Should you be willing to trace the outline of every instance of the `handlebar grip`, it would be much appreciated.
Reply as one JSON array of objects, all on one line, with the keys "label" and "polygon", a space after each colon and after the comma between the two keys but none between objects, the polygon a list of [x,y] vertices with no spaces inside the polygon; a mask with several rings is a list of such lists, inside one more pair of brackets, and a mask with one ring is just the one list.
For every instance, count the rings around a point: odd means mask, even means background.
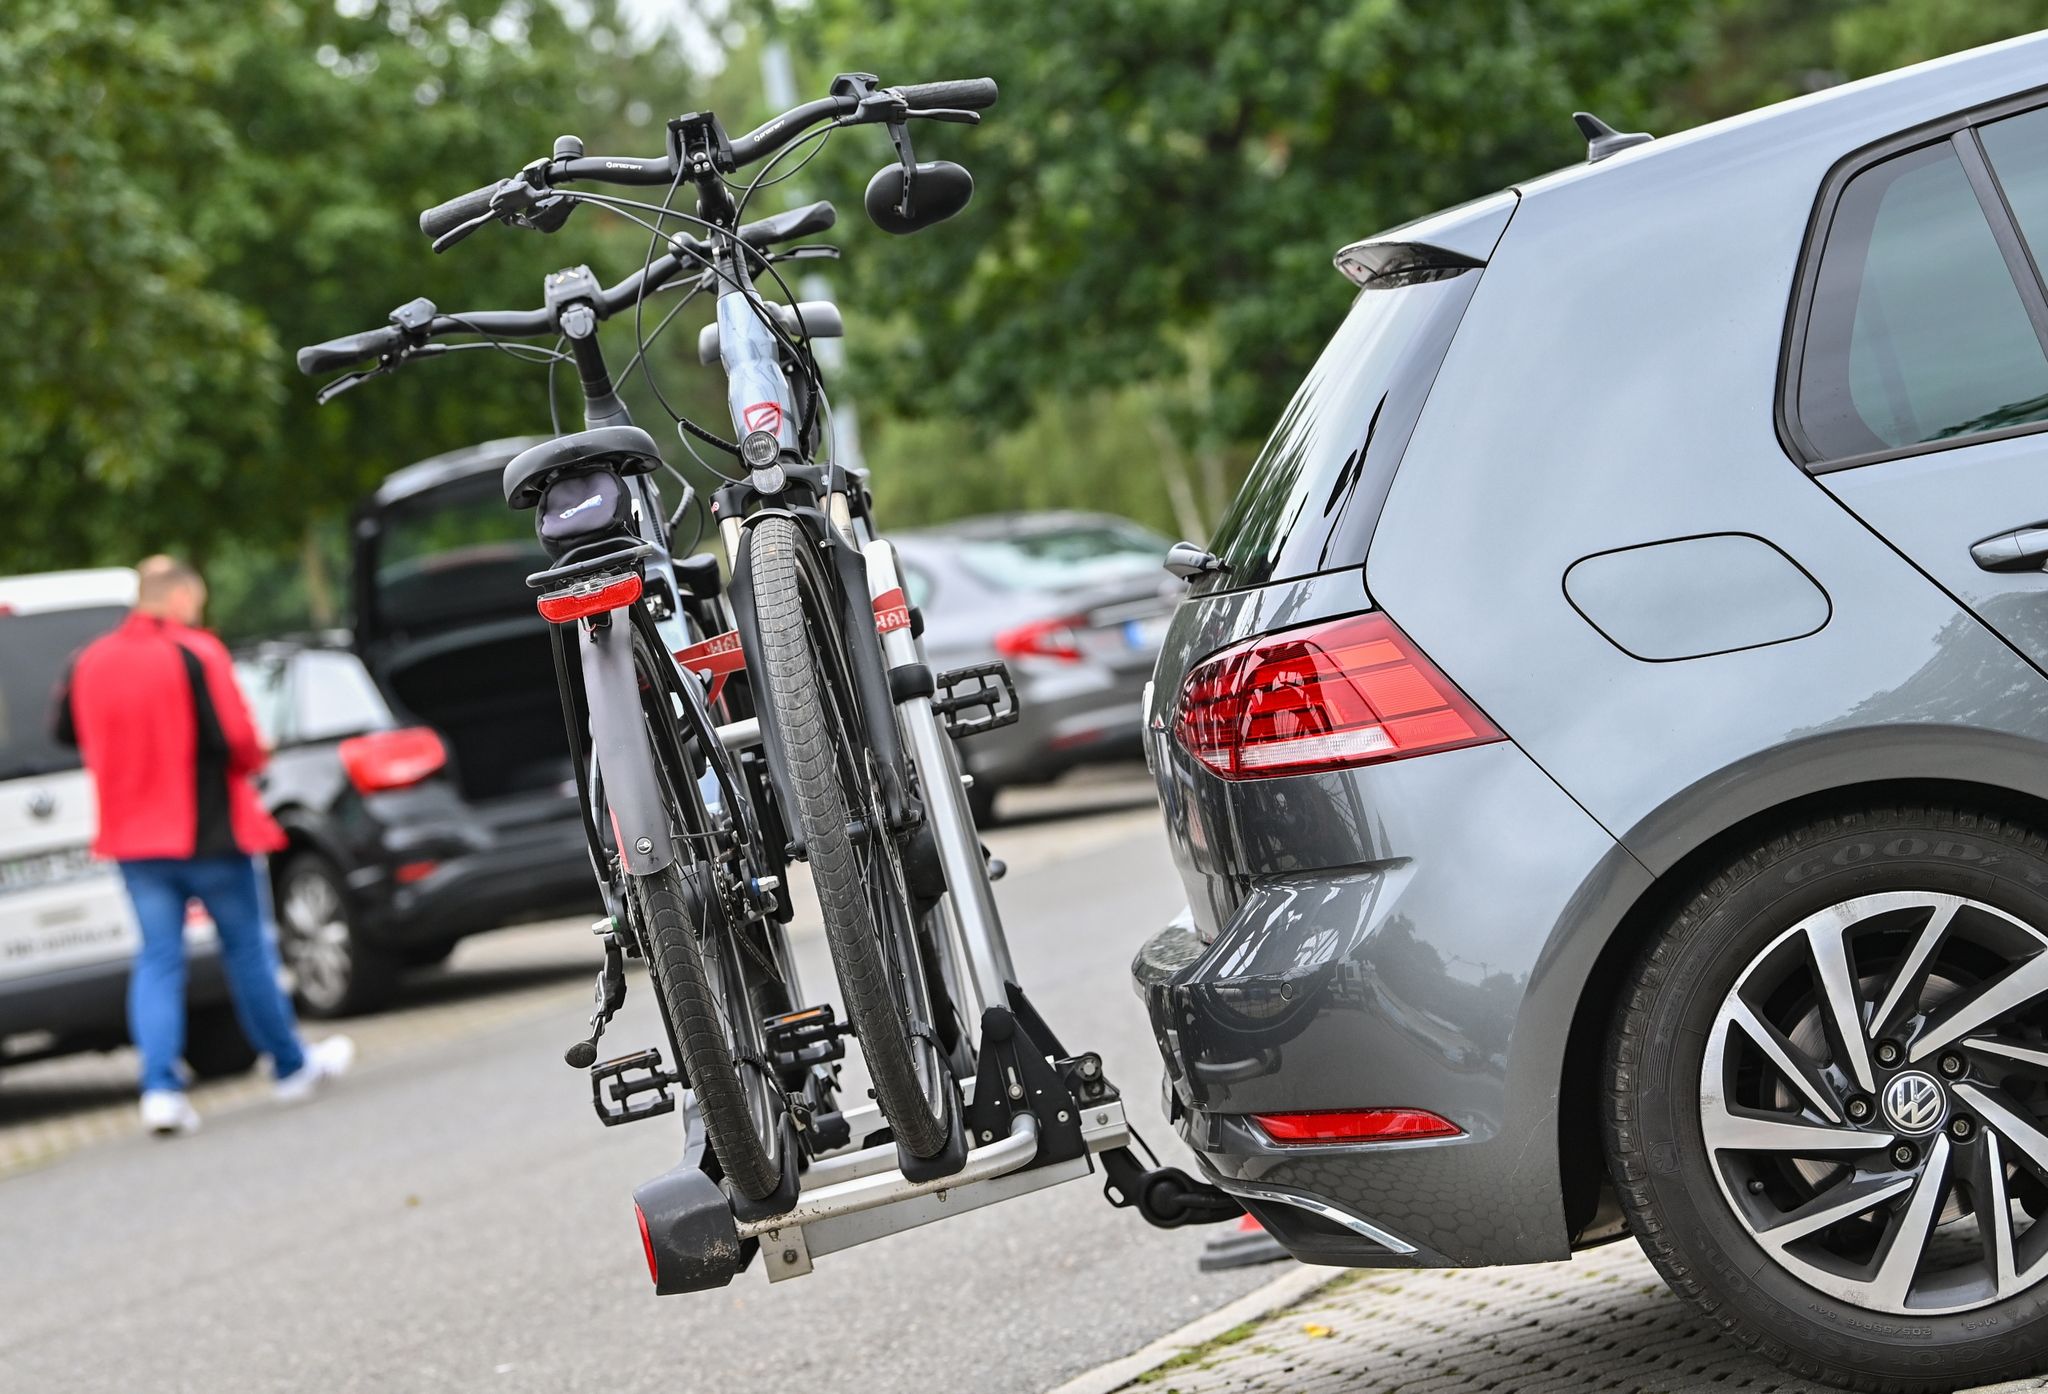
[{"label": "handlebar grip", "polygon": [[910,109],[948,108],[978,110],[994,106],[999,96],[997,83],[991,78],[972,78],[900,86],[895,89],[901,93]]},{"label": "handlebar grip", "polygon": [[464,194],[422,212],[419,217],[420,230],[429,238],[438,238],[453,229],[489,213],[491,209],[491,201],[503,181],[495,181],[488,185]]},{"label": "handlebar grip", "polygon": [[303,375],[312,376],[377,358],[401,344],[404,332],[394,325],[380,328],[300,348],[296,356],[296,366]]}]

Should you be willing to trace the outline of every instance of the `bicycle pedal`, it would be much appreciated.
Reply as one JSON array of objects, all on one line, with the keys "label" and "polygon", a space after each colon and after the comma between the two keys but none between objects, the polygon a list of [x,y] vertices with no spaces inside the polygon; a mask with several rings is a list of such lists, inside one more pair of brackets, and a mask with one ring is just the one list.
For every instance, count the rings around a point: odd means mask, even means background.
[{"label": "bicycle pedal", "polygon": [[[1016,687],[1005,662],[1001,659],[959,667],[937,674],[934,679],[935,693],[931,702],[932,710],[942,718],[951,736],[957,740],[1016,723],[1020,712]],[[977,708],[986,708],[986,715],[975,716],[961,715]]]},{"label": "bicycle pedal", "polygon": [[772,1016],[764,1020],[764,1043],[779,1072],[799,1070],[843,1058],[845,1053],[844,1037],[853,1033],[850,1024],[839,1022],[830,1003]]},{"label": "bicycle pedal", "polygon": [[[665,1071],[658,1049],[649,1048],[593,1065],[590,1070],[593,1106],[601,1122],[608,1127],[671,1113],[677,1103],[669,1087],[686,1083],[680,1074]],[[652,1093],[655,1098],[642,1100],[641,1096]]]}]

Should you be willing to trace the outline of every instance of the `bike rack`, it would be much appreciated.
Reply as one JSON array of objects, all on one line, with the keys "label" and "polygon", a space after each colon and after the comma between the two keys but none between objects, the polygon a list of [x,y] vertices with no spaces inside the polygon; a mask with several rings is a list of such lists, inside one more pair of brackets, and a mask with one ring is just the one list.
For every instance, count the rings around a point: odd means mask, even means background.
[{"label": "bike rack", "polygon": [[[691,1104],[684,1160],[634,1192],[646,1255],[659,1294],[724,1287],[761,1252],[770,1283],[805,1276],[820,1257],[1089,1175],[1102,1163],[1105,1199],[1164,1228],[1234,1219],[1244,1212],[1238,1199],[1175,1168],[1139,1165],[1121,1097],[1094,1053],[1068,1053],[1017,984],[974,828],[957,799],[932,803],[948,885],[954,888],[940,926],[957,971],[951,986],[978,1066],[975,1078],[959,1082],[958,1113],[967,1144],[963,1159],[947,1174],[913,1176],[875,1105],[843,1111],[846,1143],[811,1154],[793,1193],[760,1204],[736,1195],[721,1182]],[[862,550],[890,666],[922,676],[900,695],[911,757],[927,787],[963,780],[951,735],[932,704],[933,685],[903,602],[892,547],[876,541]],[[720,742],[735,750],[761,740],[759,722],[748,720],[718,728]]]}]

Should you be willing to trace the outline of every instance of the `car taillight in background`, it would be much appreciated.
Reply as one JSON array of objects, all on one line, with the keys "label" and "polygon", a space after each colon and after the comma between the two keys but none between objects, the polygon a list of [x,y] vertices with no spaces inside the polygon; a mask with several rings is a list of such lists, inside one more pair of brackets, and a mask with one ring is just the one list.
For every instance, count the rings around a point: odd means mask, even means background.
[{"label": "car taillight in background", "polygon": [[1086,624],[1085,617],[1064,616],[1034,621],[1002,631],[995,636],[994,647],[1006,659],[1030,657],[1077,663],[1082,657],[1079,632]]},{"label": "car taillight in background", "polygon": [[366,794],[413,785],[442,769],[447,763],[445,744],[435,731],[420,726],[352,737],[339,743],[337,752],[347,776],[359,792]]},{"label": "car taillight in background", "polygon": [[1500,740],[1504,735],[1381,613],[1375,612],[1262,636],[1208,658],[1189,673],[1180,696],[1175,735],[1181,746],[1225,779],[1247,780],[1347,768]]}]

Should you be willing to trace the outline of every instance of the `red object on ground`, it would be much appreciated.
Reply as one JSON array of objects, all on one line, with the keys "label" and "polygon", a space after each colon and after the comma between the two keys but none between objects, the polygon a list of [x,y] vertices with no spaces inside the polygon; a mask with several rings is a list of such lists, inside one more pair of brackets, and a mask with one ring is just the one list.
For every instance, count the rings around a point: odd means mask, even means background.
[{"label": "red object on ground", "polygon": [[92,849],[97,857],[113,860],[192,857],[198,833],[198,716],[188,658],[196,661],[225,743],[229,825],[237,848],[250,855],[282,850],[286,837],[263,807],[248,778],[266,763],[267,753],[240,690],[226,648],[212,633],[139,613],[85,648],[74,663],[68,690],[69,713],[84,764],[93,777],[98,803],[98,831]]}]

